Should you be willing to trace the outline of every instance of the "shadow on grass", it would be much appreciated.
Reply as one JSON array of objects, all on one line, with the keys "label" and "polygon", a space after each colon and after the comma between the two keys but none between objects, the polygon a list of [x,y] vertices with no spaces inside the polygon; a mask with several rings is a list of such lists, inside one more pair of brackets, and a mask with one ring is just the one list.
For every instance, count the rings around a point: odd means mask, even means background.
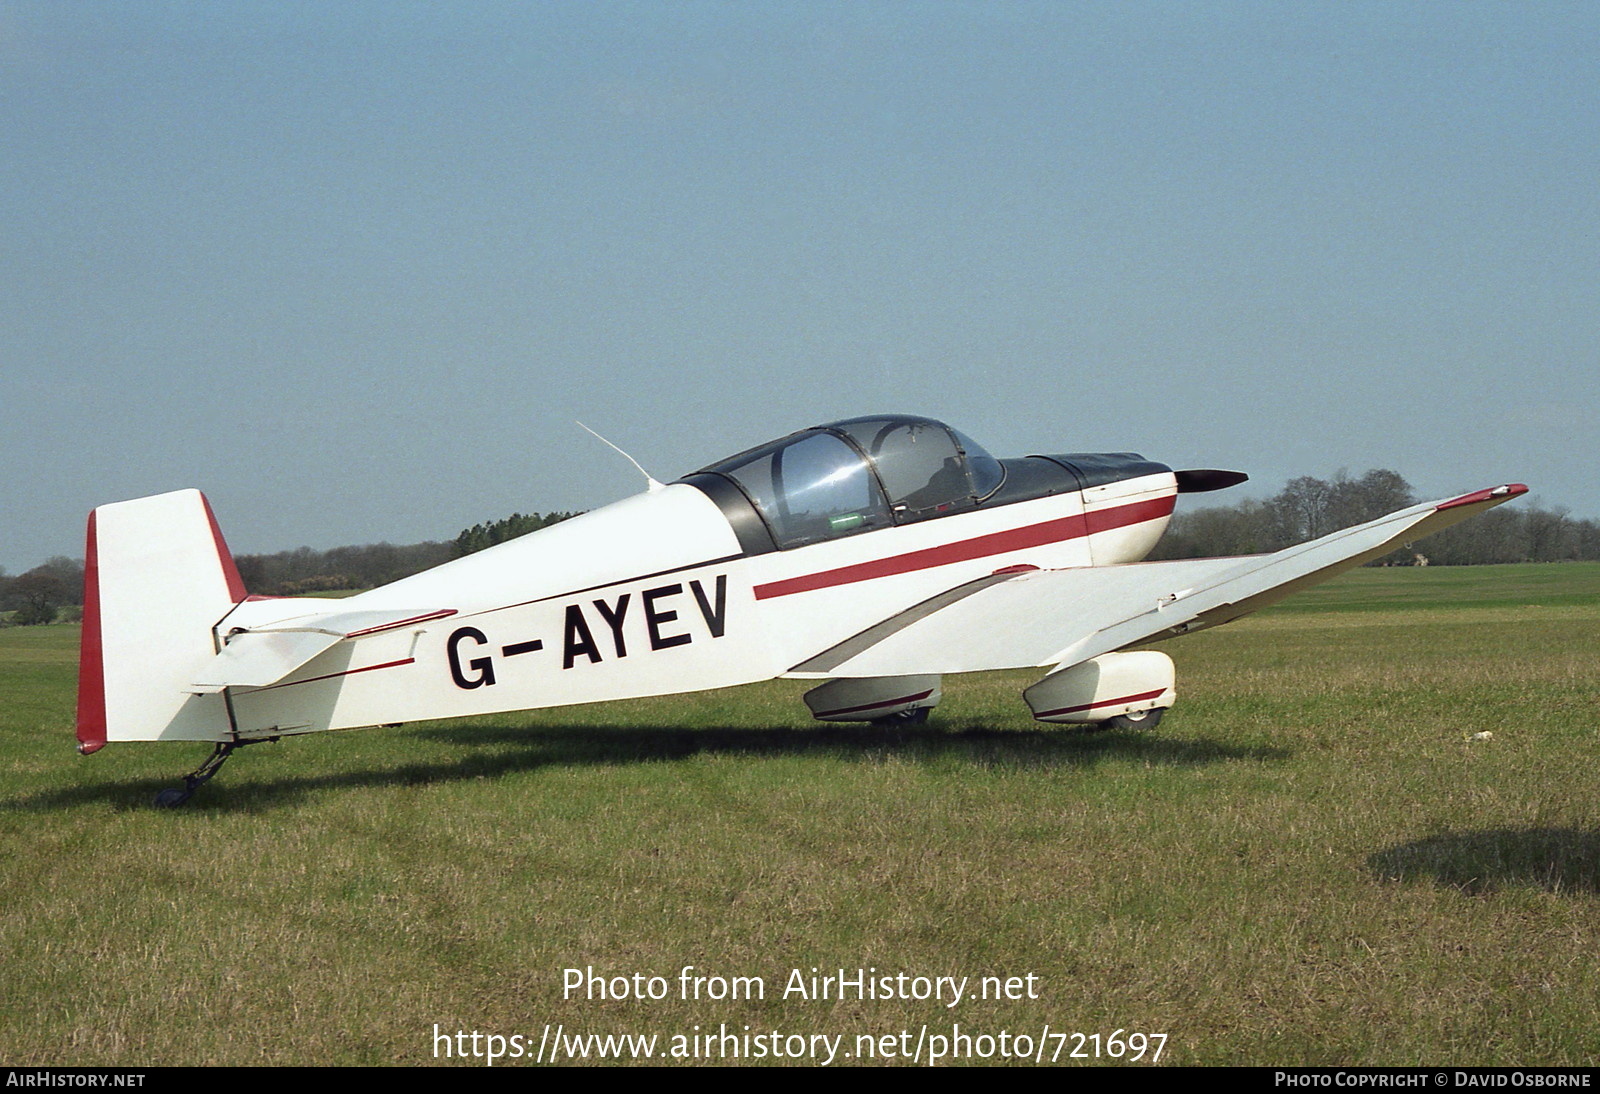
[{"label": "shadow on grass", "polygon": [[1368,867],[1384,880],[1403,881],[1426,879],[1476,895],[1509,886],[1528,886],[1552,892],[1600,893],[1600,832],[1570,828],[1541,828],[1537,829],[1497,829],[1474,832],[1449,833],[1407,843],[1368,857]]},{"label": "shadow on grass", "polygon": [[[443,744],[470,749],[463,757],[440,761],[385,764],[373,757],[366,768],[318,774],[250,777],[250,751],[241,752],[213,783],[200,789],[185,811],[211,813],[255,810],[321,792],[352,788],[418,786],[497,777],[554,766],[611,765],[674,761],[707,754],[753,757],[814,756],[853,760],[893,758],[912,763],[946,763],[1033,768],[1086,768],[1107,760],[1130,759],[1152,765],[1186,767],[1238,760],[1265,762],[1286,759],[1291,751],[1273,747],[1241,747],[1207,739],[1178,739],[1128,732],[1087,733],[1076,730],[1001,730],[978,725],[885,729],[874,727],[763,728],[576,725],[522,727],[483,725],[412,729],[402,736],[423,746]],[[146,807],[160,789],[182,784],[181,770],[168,779],[137,778],[47,791],[0,801],[0,810],[50,810],[102,804],[125,807]],[[307,749],[294,763],[314,767],[318,762]],[[348,753],[330,757],[330,764],[350,765]]]}]

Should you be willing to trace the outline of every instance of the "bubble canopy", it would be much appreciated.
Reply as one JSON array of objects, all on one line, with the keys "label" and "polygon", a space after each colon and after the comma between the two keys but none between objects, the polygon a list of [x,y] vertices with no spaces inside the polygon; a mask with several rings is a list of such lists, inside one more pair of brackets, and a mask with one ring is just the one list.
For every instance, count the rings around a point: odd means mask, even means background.
[{"label": "bubble canopy", "polygon": [[727,511],[732,498],[717,480],[732,485],[756,512],[779,550],[897,525],[917,522],[971,509],[1000,486],[1005,474],[1000,463],[970,439],[941,422],[929,418],[884,415],[855,418],[813,427],[719,461],[683,480],[706,490]]}]

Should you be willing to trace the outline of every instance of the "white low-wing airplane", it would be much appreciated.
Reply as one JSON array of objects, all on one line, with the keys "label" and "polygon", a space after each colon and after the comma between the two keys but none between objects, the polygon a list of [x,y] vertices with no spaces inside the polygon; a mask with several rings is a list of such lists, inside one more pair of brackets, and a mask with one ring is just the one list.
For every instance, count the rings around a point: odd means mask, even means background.
[{"label": "white low-wing airplane", "polygon": [[939,701],[942,675],[1033,666],[1047,672],[1022,695],[1039,720],[1127,727],[1153,725],[1175,700],[1173,663],[1163,652],[1130,648],[1228,621],[1527,491],[1516,483],[1421,505],[1266,556],[1140,563],[1163,532],[1178,493],[1219,489],[1245,480],[1239,472],[1171,469],[1133,454],[1073,454],[997,460],[959,432],[928,418],[875,415],[802,430],[646,492],[394,583],[340,600],[247,596],[205,497],[191,489],[98,507],[89,517],[77,732],[82,754],[116,741],[216,741],[211,759],[157,801],[179,805],[238,745],[294,734],[718,688],[778,677],[826,680],[804,697],[816,718],[837,721],[921,721]]}]

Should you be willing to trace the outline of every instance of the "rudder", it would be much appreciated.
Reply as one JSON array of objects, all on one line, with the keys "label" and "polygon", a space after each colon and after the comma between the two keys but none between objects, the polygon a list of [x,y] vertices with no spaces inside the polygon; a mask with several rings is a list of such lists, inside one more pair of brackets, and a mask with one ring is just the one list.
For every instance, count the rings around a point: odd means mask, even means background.
[{"label": "rudder", "polygon": [[213,628],[247,593],[205,497],[197,490],[185,490],[97,507],[89,516],[86,543],[84,617],[80,654],[77,733],[79,751],[88,755],[109,742],[143,740],[230,740],[233,731],[223,695],[189,695],[183,689],[216,653]]}]

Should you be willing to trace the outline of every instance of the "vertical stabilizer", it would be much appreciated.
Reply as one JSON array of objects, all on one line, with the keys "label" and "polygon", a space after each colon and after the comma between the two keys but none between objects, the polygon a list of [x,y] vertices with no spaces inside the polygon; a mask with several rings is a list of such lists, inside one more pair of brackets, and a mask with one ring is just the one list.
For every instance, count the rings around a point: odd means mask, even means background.
[{"label": "vertical stabilizer", "polygon": [[141,740],[229,740],[232,727],[222,695],[191,695],[182,690],[216,653],[213,628],[247,594],[205,497],[198,490],[185,490],[98,507],[89,516],[86,549],[84,616],[80,661],[77,730],[79,752],[92,753],[109,742]]}]

